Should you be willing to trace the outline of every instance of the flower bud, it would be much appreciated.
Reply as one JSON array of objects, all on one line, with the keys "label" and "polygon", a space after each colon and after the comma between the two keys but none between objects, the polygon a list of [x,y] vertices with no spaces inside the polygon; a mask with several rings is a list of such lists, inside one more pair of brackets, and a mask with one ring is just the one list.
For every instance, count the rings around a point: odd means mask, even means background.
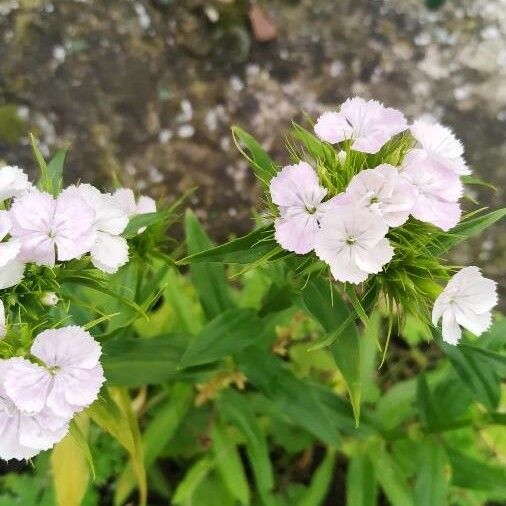
[{"label": "flower bud", "polygon": [[49,306],[50,307],[55,306],[58,302],[59,300],[57,295],[53,292],[45,292],[41,295],[40,299],[41,303],[45,306]]},{"label": "flower bud", "polygon": [[342,165],[345,162],[347,154],[346,151],[342,150],[340,150],[337,155],[339,161]]}]

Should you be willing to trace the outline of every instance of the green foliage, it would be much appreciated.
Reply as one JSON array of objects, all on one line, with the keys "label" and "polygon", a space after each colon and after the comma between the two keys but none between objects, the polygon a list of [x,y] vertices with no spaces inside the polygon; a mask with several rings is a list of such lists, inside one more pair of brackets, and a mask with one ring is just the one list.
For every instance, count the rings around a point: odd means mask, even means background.
[{"label": "green foliage", "polygon": [[[0,353],[7,358],[17,349],[26,350],[35,332],[67,322],[88,326],[102,345],[104,373],[108,381],[97,401],[79,416],[68,437],[53,451],[51,470],[47,453],[19,472],[13,468],[0,479],[0,505],[33,505],[170,504],[185,506],[326,506],[330,504],[416,506],[453,504],[474,506],[504,499],[506,449],[503,382],[506,372],[506,319],[499,319],[487,333],[476,340],[467,336],[457,348],[445,345],[429,321],[430,304],[450,270],[439,257],[441,252],[503,218],[504,210],[471,215],[449,235],[413,220],[401,231],[390,234],[398,255],[376,279],[356,289],[331,283],[323,266],[312,256],[300,257],[282,252],[274,240],[272,223],[263,224],[249,234],[215,247],[191,211],[185,215],[186,253],[172,246],[166,230],[176,220],[180,201],[155,213],[132,219],[124,235],[130,238],[131,262],[112,276],[106,278],[84,259],[51,268],[30,267],[21,285],[5,291],[4,301],[8,309],[16,304],[20,312],[9,325],[13,333],[1,342]],[[373,157],[348,151],[344,163],[333,149],[296,124],[290,146],[293,157],[309,157],[317,163],[320,175],[338,192],[351,176],[358,160],[363,166],[401,159],[411,140],[400,135]],[[233,133],[265,185],[276,167],[250,135],[236,128]],[[58,189],[63,152],[47,165],[33,145],[42,171],[41,185],[50,191]],[[62,302],[50,309],[42,307],[40,294],[51,290],[61,294]],[[329,168],[336,165],[343,171],[335,178]],[[385,354],[390,336],[390,354]]]}]

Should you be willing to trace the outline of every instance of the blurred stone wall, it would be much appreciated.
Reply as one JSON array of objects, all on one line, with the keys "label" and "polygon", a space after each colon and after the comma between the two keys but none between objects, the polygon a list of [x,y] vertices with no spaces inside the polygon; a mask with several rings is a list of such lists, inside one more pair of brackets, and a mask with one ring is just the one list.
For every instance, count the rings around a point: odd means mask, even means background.
[{"label": "blurred stone wall", "polygon": [[[506,0],[448,0],[437,10],[429,10],[422,0],[270,0],[253,5],[246,0],[110,0],[92,1],[0,0],[0,159],[34,170],[26,135],[29,129],[37,134],[48,153],[61,145],[71,144],[67,179],[107,183],[114,172],[122,182],[157,197],[173,198],[192,185],[200,187],[191,203],[216,239],[247,231],[259,191],[246,165],[234,149],[228,129],[235,122],[256,135],[280,165],[288,161],[282,140],[293,118],[301,120],[303,112],[313,116],[354,94],[376,98],[402,110],[411,118],[426,115],[450,125],[466,144],[466,156],[477,175],[494,183],[498,192],[478,188],[474,196],[493,208],[504,204],[506,148]],[[458,253],[454,261],[478,263],[505,285],[506,247],[506,225],[500,225]]]}]

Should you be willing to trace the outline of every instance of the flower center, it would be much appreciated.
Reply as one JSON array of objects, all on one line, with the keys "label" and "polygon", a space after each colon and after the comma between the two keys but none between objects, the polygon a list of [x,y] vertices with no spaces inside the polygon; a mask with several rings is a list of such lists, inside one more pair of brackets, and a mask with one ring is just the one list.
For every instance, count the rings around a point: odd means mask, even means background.
[{"label": "flower center", "polygon": [[352,236],[349,236],[346,240],[346,244],[351,245],[355,244],[357,240],[357,238]]},{"label": "flower center", "polygon": [[316,207],[312,206],[306,206],[306,208],[305,208],[308,213],[312,215],[316,213]]},{"label": "flower center", "polygon": [[379,198],[375,195],[374,195],[370,197],[370,205],[375,204],[379,202]]}]

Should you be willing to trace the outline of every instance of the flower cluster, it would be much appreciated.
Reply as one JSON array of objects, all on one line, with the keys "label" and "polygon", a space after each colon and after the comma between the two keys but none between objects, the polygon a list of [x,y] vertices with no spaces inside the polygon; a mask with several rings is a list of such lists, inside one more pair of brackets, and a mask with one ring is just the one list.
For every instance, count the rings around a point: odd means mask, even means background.
[{"label": "flower cluster", "polygon": [[85,408],[95,400],[104,381],[103,371],[100,363],[101,347],[88,332],[77,326],[69,326],[62,328],[43,331],[35,339],[31,347],[30,354],[33,360],[22,357],[16,357],[0,360],[0,456],[5,459],[24,459],[31,458],[42,450],[48,449],[64,437],[68,430],[69,423],[74,414]]},{"label": "flower cluster", "polygon": [[30,262],[39,265],[52,266],[56,263],[80,258],[88,253],[94,266],[106,273],[113,273],[128,261],[128,246],[126,241],[121,235],[133,215],[154,212],[156,208],[154,201],[148,197],[142,197],[137,204],[133,192],[127,189],[119,189],[113,194],[103,193],[89,184],[81,184],[68,187],[55,196],[38,189],[29,182],[25,173],[20,168],[7,166],[0,169],[0,196],[4,209],[0,216],[0,288],[7,288],[17,284],[22,279],[25,265]]},{"label": "flower cluster", "polygon": [[[329,267],[335,281],[357,284],[366,282],[371,274],[381,273],[396,255],[397,243],[392,240],[396,230],[415,220],[430,224],[444,232],[451,230],[461,219],[460,199],[464,193],[461,176],[471,174],[463,156],[463,146],[450,129],[438,124],[419,120],[409,126],[403,114],[376,101],[355,97],[343,103],[338,112],[326,112],[319,117],[313,129],[323,146],[333,145],[335,149],[331,175],[324,161],[315,160],[315,167],[305,161],[284,167],[270,182],[270,198],[279,209],[275,222],[275,240],[287,251],[304,255],[312,252]],[[443,339],[456,344],[460,335],[458,324],[479,335],[490,325],[490,311],[496,302],[495,283],[482,278],[476,267],[461,270],[449,284],[434,306],[434,324],[443,317]],[[400,154],[394,162],[387,163],[382,153],[389,144],[395,148],[395,138],[402,138],[403,142],[397,150]],[[328,183],[337,179],[342,186]]]},{"label": "flower cluster", "polygon": [[[94,276],[96,269],[110,275],[128,262],[129,250],[127,240],[123,235],[131,218],[137,215],[156,212],[156,204],[150,197],[141,197],[137,201],[132,190],[121,188],[112,193],[104,193],[89,184],[72,185],[60,191],[50,193],[29,182],[27,175],[19,167],[4,166],[0,171],[0,288],[5,294],[0,301],[0,455],[3,459],[27,459],[52,446],[63,438],[68,431],[72,417],[95,401],[105,379],[100,361],[101,345],[82,327],[72,325],[53,329],[46,314],[59,303],[60,295],[51,291],[37,292],[38,306],[27,309],[24,305],[32,287],[42,287],[57,274],[46,274],[68,262],[83,259],[75,264],[74,270],[83,267],[82,276]],[[45,329],[33,339],[31,324],[23,322],[23,314]],[[138,233],[143,232],[145,227],[140,227]]]}]

